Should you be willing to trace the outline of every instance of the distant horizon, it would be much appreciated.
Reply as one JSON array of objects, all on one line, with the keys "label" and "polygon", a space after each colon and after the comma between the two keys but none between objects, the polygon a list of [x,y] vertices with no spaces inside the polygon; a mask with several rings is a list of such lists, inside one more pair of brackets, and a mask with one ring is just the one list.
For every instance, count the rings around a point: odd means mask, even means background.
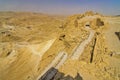
[{"label": "distant horizon", "polygon": [[[86,12],[89,12],[87,11],[79,13],[71,14],[73,13],[69,14],[61,14],[49,13],[41,12],[29,11],[0,11],[1,12],[7,12],[20,13],[31,13],[44,14],[52,15],[65,16],[74,15],[78,14],[82,14]],[[108,15],[109,16],[119,16],[117,15]],[[106,14],[104,14],[100,13],[98,14],[104,15]],[[95,12],[93,11],[91,12],[97,13],[99,12]],[[107,16],[107,15],[106,15],[106,16]]]},{"label": "distant horizon", "polygon": [[[73,15],[80,14],[85,14],[83,13],[88,12],[90,11],[80,12],[82,13],[78,12],[80,13],[75,13],[71,14],[73,13],[69,14],[61,14],[49,13],[41,12],[29,11],[0,11],[1,12],[7,12],[20,13],[34,13],[41,14],[52,15],[65,16]],[[108,16],[120,16],[120,14],[114,15],[108,15],[101,13],[93,11],[91,12],[98,13],[101,15]]]},{"label": "distant horizon", "polygon": [[67,1],[63,0],[58,0],[60,1],[56,0],[1,0],[0,3],[0,12],[4,11],[5,13],[5,11],[10,12],[8,11],[17,12],[25,12],[42,13],[48,14],[59,15],[66,15],[79,14],[83,13],[87,11],[91,11],[99,13],[105,15],[120,15],[120,0],[119,1],[117,0],[108,0],[110,1],[106,0],[107,1],[103,0],[99,0],[101,1],[95,0],[88,1],[86,0],[70,0],[72,1],[65,0]]}]

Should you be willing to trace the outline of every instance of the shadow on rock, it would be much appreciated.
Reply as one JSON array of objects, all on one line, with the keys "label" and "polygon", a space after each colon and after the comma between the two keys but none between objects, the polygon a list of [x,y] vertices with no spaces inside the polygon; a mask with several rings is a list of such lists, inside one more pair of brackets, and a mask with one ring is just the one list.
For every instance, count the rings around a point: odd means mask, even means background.
[{"label": "shadow on rock", "polygon": [[120,32],[115,32],[115,33],[119,40],[120,40]]},{"label": "shadow on rock", "polygon": [[78,72],[75,78],[74,78],[69,75],[65,76],[65,74],[60,72],[56,69],[52,67],[52,68],[47,71],[39,80],[83,80],[79,73]]}]

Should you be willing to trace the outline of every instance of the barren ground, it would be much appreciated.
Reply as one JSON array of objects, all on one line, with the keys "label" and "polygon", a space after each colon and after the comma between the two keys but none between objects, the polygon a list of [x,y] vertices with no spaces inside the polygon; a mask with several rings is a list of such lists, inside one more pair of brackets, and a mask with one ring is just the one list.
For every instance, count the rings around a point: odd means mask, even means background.
[{"label": "barren ground", "polygon": [[[38,13],[28,13],[8,12],[0,12],[0,80],[37,80],[41,78],[49,69],[53,67],[66,76],[68,75],[72,77],[74,77],[79,73],[83,80],[119,80],[120,78],[120,41],[116,35],[115,36],[115,32],[119,32],[120,30],[120,17],[106,17],[99,14],[95,14],[91,12],[87,12],[83,14],[79,14],[70,16],[69,17],[61,16],[56,16]],[[53,78],[55,79],[53,80],[69,80],[69,78],[63,79],[65,78],[61,76],[53,73],[49,75],[46,79],[50,79],[51,76],[58,76]]]}]

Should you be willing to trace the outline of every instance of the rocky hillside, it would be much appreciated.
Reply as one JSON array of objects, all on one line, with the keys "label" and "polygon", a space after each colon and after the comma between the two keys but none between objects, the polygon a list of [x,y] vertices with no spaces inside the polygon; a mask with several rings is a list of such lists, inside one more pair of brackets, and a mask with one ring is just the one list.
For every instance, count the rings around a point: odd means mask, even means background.
[{"label": "rocky hillside", "polygon": [[109,20],[114,18],[112,18],[104,16],[90,11],[83,14],[77,14],[72,16],[66,17],[68,18],[61,16],[55,16],[37,13],[25,13],[5,12],[1,12],[0,15],[0,52],[0,80],[107,80],[105,79],[114,80],[119,80],[120,76],[120,74],[119,76],[120,70],[119,65],[120,67],[119,56],[118,51],[111,50],[111,48],[109,48],[108,39],[109,38],[105,35],[109,35],[109,31],[106,33],[109,28],[110,24]]}]

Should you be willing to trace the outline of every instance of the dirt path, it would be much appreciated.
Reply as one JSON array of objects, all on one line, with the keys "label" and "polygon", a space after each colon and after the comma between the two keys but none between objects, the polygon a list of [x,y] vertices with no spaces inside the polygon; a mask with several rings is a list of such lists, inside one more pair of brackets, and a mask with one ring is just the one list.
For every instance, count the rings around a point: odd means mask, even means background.
[{"label": "dirt path", "polygon": [[59,53],[51,63],[51,64],[48,65],[42,73],[38,76],[37,80],[39,80],[49,69],[53,67],[57,69],[62,65],[64,65],[62,64],[66,61],[67,57],[67,53],[66,53],[63,51]]},{"label": "dirt path", "polygon": [[90,28],[86,28],[89,32],[90,30],[90,34],[87,40],[83,41],[75,50],[73,53],[72,57],[70,58],[75,59],[79,59],[80,55],[82,54],[84,50],[87,45],[88,44],[89,44],[94,36],[94,32],[95,34],[94,30],[93,30]]},{"label": "dirt path", "polygon": [[57,69],[59,69],[60,66],[63,65],[67,58],[67,53],[66,53],[64,54],[63,55],[63,56],[59,63],[54,67]]}]

